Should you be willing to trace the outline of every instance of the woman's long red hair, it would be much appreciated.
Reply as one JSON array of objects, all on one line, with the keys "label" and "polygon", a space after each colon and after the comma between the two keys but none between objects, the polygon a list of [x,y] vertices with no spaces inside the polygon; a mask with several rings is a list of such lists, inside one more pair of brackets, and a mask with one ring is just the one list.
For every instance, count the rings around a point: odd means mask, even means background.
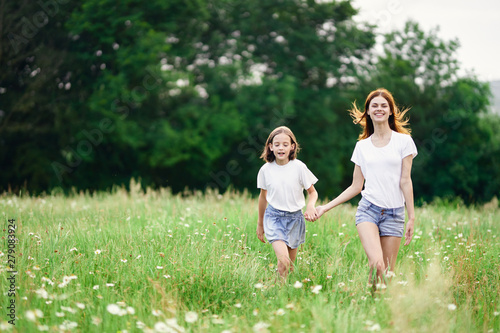
[{"label": "woman's long red hair", "polygon": [[354,102],[353,107],[349,112],[355,124],[360,124],[363,128],[363,130],[359,136],[358,140],[366,139],[373,134],[374,130],[373,122],[367,112],[372,99],[378,96],[380,96],[386,99],[392,112],[388,120],[391,129],[399,133],[410,134],[411,130],[406,126],[409,126],[409,119],[403,117],[410,109],[406,108],[401,111],[397,106],[391,93],[382,87],[371,92],[367,97],[364,106],[364,111],[359,110]]}]

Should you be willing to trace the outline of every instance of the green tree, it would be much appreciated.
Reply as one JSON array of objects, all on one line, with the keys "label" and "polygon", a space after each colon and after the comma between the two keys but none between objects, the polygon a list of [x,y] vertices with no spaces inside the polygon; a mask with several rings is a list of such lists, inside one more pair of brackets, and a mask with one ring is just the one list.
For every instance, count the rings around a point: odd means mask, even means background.
[{"label": "green tree", "polygon": [[355,137],[355,127],[346,125],[352,123],[346,111],[351,99],[351,89],[358,74],[356,64],[364,59],[374,43],[374,35],[370,29],[354,25],[351,18],[356,13],[349,2],[319,3],[315,1],[296,1],[287,0],[278,2],[258,1],[223,1],[211,7],[210,29],[202,40],[207,46],[207,59],[230,59],[240,65],[240,75],[233,86],[237,93],[235,100],[241,115],[247,125],[242,139],[234,140],[230,154],[221,159],[213,178],[221,185],[234,184],[238,187],[255,189],[257,172],[263,162],[258,158],[269,132],[279,125],[287,125],[293,130],[304,149],[299,156],[320,179],[317,186],[322,196],[337,194],[345,183],[346,175],[351,176],[352,169],[347,167]]},{"label": "green tree", "polygon": [[317,187],[322,198],[335,195],[350,183],[353,168],[350,159],[359,129],[353,126],[347,112],[352,101],[363,99],[370,90],[383,86],[394,92],[397,101],[412,108],[411,117],[414,137],[420,150],[414,169],[415,195],[429,201],[435,196],[460,196],[468,202],[489,200],[498,190],[498,117],[485,114],[490,89],[473,77],[457,78],[458,64],[454,56],[458,41],[445,42],[438,38],[436,30],[426,34],[414,23],[408,23],[405,29],[385,36],[385,53],[372,62],[375,36],[371,26],[352,22],[355,12],[349,1],[327,2],[284,0],[280,2],[231,0],[149,1],[128,0],[119,4],[110,0],[67,1],[47,0],[43,2],[2,2],[0,16],[0,65],[7,70],[0,72],[0,157],[5,168],[0,178],[0,189],[27,187],[32,192],[54,188],[105,189],[117,184],[128,184],[130,177],[140,178],[147,185],[168,186],[174,189],[217,187],[223,190],[230,186],[255,189],[256,174],[263,162],[258,158],[270,130],[285,124],[294,131],[304,150],[299,156],[320,179]]},{"label": "green tree", "polygon": [[10,186],[15,190],[25,186],[30,189],[42,190],[57,185],[52,178],[51,162],[59,156],[59,139],[69,131],[60,115],[66,115],[69,120],[75,112],[67,107],[67,102],[76,96],[63,79],[72,75],[66,70],[73,56],[67,52],[71,42],[62,26],[75,7],[75,2],[66,2],[62,4],[50,0],[37,2],[28,2],[2,1],[0,13],[0,69],[0,149],[0,159],[2,167],[0,178],[0,189],[5,190]]}]

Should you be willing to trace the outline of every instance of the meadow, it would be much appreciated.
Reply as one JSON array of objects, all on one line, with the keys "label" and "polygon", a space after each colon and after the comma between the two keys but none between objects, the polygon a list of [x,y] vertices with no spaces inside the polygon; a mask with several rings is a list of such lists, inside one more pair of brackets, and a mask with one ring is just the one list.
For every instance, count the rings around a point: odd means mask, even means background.
[{"label": "meadow", "polygon": [[[417,207],[416,234],[410,245],[400,249],[395,275],[387,285],[380,285],[375,295],[369,290],[367,260],[354,225],[355,206],[345,204],[336,208],[314,223],[307,222],[306,243],[300,248],[294,271],[283,284],[276,281],[276,260],[271,246],[260,242],[256,236],[257,200],[246,193],[186,193],[174,195],[167,189],[152,191],[132,182],[130,191],[118,188],[106,193],[65,195],[55,193],[39,197],[4,195],[0,197],[3,225],[0,259],[1,287],[0,332],[357,332],[370,331],[393,332],[500,332],[499,300],[500,282],[499,212],[498,203],[482,207],[467,207],[458,202],[437,202]],[[15,219],[15,245],[9,255],[9,219]],[[15,304],[15,320],[8,316],[10,304]],[[13,268],[19,273],[9,281]]]}]

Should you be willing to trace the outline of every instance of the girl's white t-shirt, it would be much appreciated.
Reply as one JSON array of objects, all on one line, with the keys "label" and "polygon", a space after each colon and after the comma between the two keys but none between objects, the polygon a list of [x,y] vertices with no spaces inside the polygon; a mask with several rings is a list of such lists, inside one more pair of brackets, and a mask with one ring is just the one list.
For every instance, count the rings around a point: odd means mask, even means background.
[{"label": "girl's white t-shirt", "polygon": [[278,165],[275,161],[264,164],[259,171],[257,179],[257,188],[267,190],[267,194],[266,198],[268,203],[275,208],[283,211],[294,212],[302,209],[305,205],[304,189],[308,189],[318,181],[318,180],[302,161],[295,159],[284,165]]},{"label": "girl's white t-shirt", "polygon": [[383,147],[377,147],[373,145],[371,135],[369,138],[358,141],[355,147],[351,160],[353,162],[360,167],[365,179],[364,189],[361,193],[363,197],[372,203],[380,207],[387,208],[398,208],[404,206],[405,202],[403,193],[400,187],[400,183],[402,168],[402,160],[409,155],[415,157],[418,153],[414,142],[410,135],[400,133],[392,131],[391,139],[387,145]]}]

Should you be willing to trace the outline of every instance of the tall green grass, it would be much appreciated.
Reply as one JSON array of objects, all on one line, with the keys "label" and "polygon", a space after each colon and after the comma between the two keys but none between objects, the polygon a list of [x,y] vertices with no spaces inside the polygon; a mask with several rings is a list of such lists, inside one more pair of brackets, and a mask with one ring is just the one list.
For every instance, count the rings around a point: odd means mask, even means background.
[{"label": "tall green grass", "polygon": [[387,287],[371,295],[369,286],[367,261],[353,222],[355,207],[346,204],[335,209],[314,223],[307,223],[306,243],[300,248],[295,269],[284,285],[277,282],[275,257],[270,244],[262,244],[256,237],[257,201],[246,193],[187,193],[173,196],[168,190],[144,191],[132,183],[130,192],[118,188],[110,193],[62,195],[57,194],[40,197],[2,196],[0,202],[5,230],[9,218],[15,218],[18,226],[16,250],[17,286],[15,327],[7,323],[6,310],[8,300],[7,231],[3,233],[0,261],[2,301],[0,331],[33,332],[41,330],[87,332],[223,332],[286,332],[351,332],[374,331],[413,332],[498,332],[500,328],[498,299],[500,287],[498,206],[489,208],[467,208],[458,203],[441,203],[417,208],[416,237],[408,247],[401,247],[394,277]]}]

